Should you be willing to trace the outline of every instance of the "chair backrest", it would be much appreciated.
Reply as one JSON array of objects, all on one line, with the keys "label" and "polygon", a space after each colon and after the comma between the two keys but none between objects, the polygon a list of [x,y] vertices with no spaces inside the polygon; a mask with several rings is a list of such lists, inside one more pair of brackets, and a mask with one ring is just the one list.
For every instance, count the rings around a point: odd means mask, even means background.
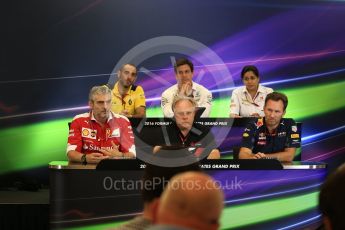
[{"label": "chair backrest", "polygon": [[233,149],[233,159],[239,159],[239,152],[241,147],[238,146],[234,146]]},{"label": "chair backrest", "polygon": [[195,118],[196,119],[200,119],[201,116],[206,109],[206,107],[196,107]]}]

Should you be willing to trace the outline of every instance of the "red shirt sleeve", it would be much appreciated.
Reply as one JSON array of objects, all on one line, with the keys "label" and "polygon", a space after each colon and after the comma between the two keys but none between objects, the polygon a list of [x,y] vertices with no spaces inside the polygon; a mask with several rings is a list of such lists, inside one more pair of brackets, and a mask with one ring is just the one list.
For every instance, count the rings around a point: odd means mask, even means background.
[{"label": "red shirt sleeve", "polygon": [[79,119],[74,119],[71,124],[70,126],[68,140],[67,152],[73,150],[80,152],[82,151],[82,143],[81,128],[80,124]]},{"label": "red shirt sleeve", "polygon": [[126,119],[121,118],[121,126],[122,132],[120,146],[120,151],[123,152],[131,152],[135,154],[134,136],[133,134],[132,127],[129,121]]}]

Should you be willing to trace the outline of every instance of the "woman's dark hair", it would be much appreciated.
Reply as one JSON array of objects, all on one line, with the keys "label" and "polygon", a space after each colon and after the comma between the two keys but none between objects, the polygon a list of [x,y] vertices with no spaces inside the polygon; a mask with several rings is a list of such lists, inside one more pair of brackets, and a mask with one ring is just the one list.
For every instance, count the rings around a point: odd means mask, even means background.
[{"label": "woman's dark hair", "polygon": [[250,72],[248,71],[252,71],[258,78],[259,76],[259,72],[256,66],[252,65],[246,65],[248,66],[244,66],[241,72],[241,78],[243,79],[245,73]]}]

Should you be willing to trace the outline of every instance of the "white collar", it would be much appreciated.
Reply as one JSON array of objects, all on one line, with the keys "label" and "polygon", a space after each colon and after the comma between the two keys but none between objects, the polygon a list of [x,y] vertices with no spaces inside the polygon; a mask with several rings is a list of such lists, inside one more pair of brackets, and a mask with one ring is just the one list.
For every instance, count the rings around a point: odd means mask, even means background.
[{"label": "white collar", "polygon": [[[263,93],[263,91],[264,91],[262,86],[259,84],[258,88],[257,93]],[[249,94],[248,90],[247,90],[246,86],[243,86],[243,93],[248,93]]]},{"label": "white collar", "polygon": [[[91,110],[90,115],[91,113],[90,118],[90,119],[95,121],[98,122],[95,118],[93,112],[93,110]],[[107,124],[114,116],[110,110],[109,115],[109,116],[107,120]]]}]

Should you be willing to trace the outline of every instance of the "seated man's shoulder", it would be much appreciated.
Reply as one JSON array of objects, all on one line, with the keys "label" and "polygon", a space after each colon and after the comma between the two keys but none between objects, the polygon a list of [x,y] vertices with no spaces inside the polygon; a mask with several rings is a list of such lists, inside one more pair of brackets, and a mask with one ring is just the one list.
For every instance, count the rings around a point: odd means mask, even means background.
[{"label": "seated man's shoulder", "polygon": [[258,129],[263,126],[264,126],[264,118],[260,117],[258,118],[253,118],[249,119],[248,125],[251,126],[256,127]]},{"label": "seated man's shoulder", "polygon": [[144,91],[142,87],[143,86],[137,85],[132,85],[131,87],[131,91],[138,93],[143,92]]},{"label": "seated man's shoulder", "polygon": [[173,85],[163,91],[162,95],[165,96],[169,96],[175,92],[176,90],[177,92],[177,84]]},{"label": "seated man's shoulder", "polygon": [[292,118],[283,118],[282,120],[285,125],[291,125],[289,126],[294,125],[296,124],[296,123],[294,119]]},{"label": "seated man's shoulder", "polygon": [[86,113],[79,114],[75,116],[74,115],[73,122],[75,120],[88,118],[90,115],[87,111]]},{"label": "seated man's shoulder", "polygon": [[197,89],[210,92],[206,87],[202,85],[195,82],[192,83],[195,84],[195,85]]},{"label": "seated man's shoulder", "polygon": [[[133,85],[135,84],[132,85],[130,90],[136,92],[134,91],[140,90],[141,87],[137,85]],[[139,87],[140,87],[140,88],[139,89]]]},{"label": "seated man's shoulder", "polygon": [[248,122],[244,127],[244,133],[255,133],[259,130],[265,129],[263,118],[251,118]]},{"label": "seated man's shoulder", "polygon": [[112,113],[114,118],[117,118],[114,120],[120,120],[118,119],[123,120],[124,120],[128,122],[129,122],[129,120],[126,116],[116,113]]}]

